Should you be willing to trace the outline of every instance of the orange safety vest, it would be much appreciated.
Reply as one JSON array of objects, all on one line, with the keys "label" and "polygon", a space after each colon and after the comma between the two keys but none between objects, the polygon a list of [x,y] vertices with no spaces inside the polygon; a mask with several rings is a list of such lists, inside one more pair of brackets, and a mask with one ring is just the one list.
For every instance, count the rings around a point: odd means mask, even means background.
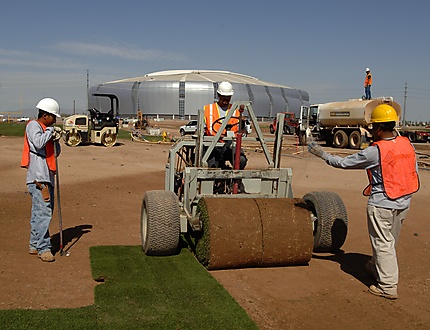
[{"label": "orange safety vest", "polygon": [[[44,157],[48,166],[49,170],[55,173],[56,171],[56,165],[54,149],[54,143],[52,139],[51,139],[46,143],[45,147],[45,151],[46,157],[41,155],[38,156]],[[30,147],[26,132],[25,130],[24,137],[24,143],[21,162],[21,167],[26,168],[28,168],[28,166],[30,162]],[[44,132],[46,131],[46,126],[42,123],[38,121],[37,121],[39,125],[40,125]]]},{"label": "orange safety vest", "polygon": [[[220,117],[220,113],[219,108],[217,103],[212,103],[214,104],[209,104],[204,107],[205,125],[206,123],[205,131],[205,135],[215,136],[221,126],[220,122],[215,123]],[[232,127],[232,131],[237,132],[239,128],[238,119],[234,118],[230,118],[229,123],[231,125],[236,125]],[[235,117],[239,117],[239,111],[236,109],[232,116]],[[231,108],[231,103],[226,113],[226,117]],[[223,135],[226,134],[224,129]]]},{"label": "orange safety vest", "polygon": [[[419,179],[416,167],[416,156],[415,151],[408,139],[402,136],[398,136],[391,140],[382,140],[375,142],[372,144],[377,146],[379,153],[379,159],[381,170],[382,182],[385,193],[389,199],[395,199],[417,192],[419,189]],[[368,168],[367,172],[370,183],[363,192],[364,195],[369,196],[372,187],[371,176],[371,172]]]},{"label": "orange safety vest", "polygon": [[369,72],[369,74],[366,74],[366,77],[364,83],[364,87],[367,87],[368,85],[372,85],[372,76]]}]

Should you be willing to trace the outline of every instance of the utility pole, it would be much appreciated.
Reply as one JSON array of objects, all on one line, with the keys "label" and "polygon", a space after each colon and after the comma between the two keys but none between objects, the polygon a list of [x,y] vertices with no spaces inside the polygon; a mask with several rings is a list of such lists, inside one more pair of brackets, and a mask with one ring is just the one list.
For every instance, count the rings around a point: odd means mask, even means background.
[{"label": "utility pole", "polygon": [[89,88],[89,71],[87,68],[87,94],[86,92],[87,96],[86,94],[87,102],[87,109],[89,109],[89,102],[88,98]]},{"label": "utility pole", "polygon": [[403,112],[403,126],[406,126],[406,107],[407,91],[407,83],[405,83],[404,90],[404,95]]}]

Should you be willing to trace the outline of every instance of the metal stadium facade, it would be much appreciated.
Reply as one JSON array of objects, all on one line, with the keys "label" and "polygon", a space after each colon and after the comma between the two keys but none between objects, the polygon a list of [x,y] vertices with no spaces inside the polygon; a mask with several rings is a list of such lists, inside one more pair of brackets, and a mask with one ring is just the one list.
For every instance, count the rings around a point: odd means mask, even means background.
[{"label": "metal stadium facade", "polygon": [[110,105],[106,98],[94,97],[94,93],[106,93],[115,94],[119,99],[120,116],[135,116],[140,109],[145,116],[152,117],[186,119],[195,118],[198,110],[206,104],[213,103],[217,98],[216,92],[219,82],[228,81],[233,85],[234,93],[231,101],[251,101],[257,117],[265,118],[273,118],[278,112],[289,111],[299,115],[301,105],[309,105],[309,95],[306,91],[292,88],[281,85],[263,81],[250,76],[226,71],[200,70],[173,70],[152,73],[139,77],[131,78],[108,82],[93,86],[89,90],[88,100],[89,108],[95,108],[101,111],[108,111]]}]

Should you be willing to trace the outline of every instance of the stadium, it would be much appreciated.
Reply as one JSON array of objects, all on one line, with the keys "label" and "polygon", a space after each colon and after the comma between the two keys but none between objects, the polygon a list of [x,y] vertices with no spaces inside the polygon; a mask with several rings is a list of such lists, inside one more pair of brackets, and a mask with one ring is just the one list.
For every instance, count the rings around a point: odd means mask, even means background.
[{"label": "stadium", "polygon": [[88,100],[89,108],[95,108],[103,112],[108,111],[111,104],[104,98],[92,96],[96,93],[104,93],[115,94],[119,100],[119,112],[121,117],[130,116],[136,116],[139,110],[146,116],[154,118],[192,119],[196,117],[198,110],[206,104],[213,103],[217,98],[216,92],[219,82],[228,81],[233,85],[234,93],[231,101],[250,101],[257,116],[261,118],[274,118],[277,113],[286,111],[293,112],[298,116],[302,105],[309,105],[309,95],[306,91],[260,80],[257,78],[242,74],[226,71],[204,70],[171,70],[151,73],[139,77],[123,79],[99,84],[90,88],[88,94]]}]

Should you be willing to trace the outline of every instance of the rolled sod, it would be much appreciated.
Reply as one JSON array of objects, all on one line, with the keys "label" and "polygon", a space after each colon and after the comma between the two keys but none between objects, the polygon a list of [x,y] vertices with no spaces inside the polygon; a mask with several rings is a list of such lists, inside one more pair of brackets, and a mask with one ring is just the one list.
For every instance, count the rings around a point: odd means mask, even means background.
[{"label": "rolled sod", "polygon": [[282,198],[208,198],[199,199],[198,209],[203,228],[203,232],[196,246],[196,255],[199,261],[208,269],[224,269],[248,267],[257,267],[280,266],[307,264],[312,257],[313,241],[312,223],[309,212],[306,208],[304,201],[300,199]]}]

